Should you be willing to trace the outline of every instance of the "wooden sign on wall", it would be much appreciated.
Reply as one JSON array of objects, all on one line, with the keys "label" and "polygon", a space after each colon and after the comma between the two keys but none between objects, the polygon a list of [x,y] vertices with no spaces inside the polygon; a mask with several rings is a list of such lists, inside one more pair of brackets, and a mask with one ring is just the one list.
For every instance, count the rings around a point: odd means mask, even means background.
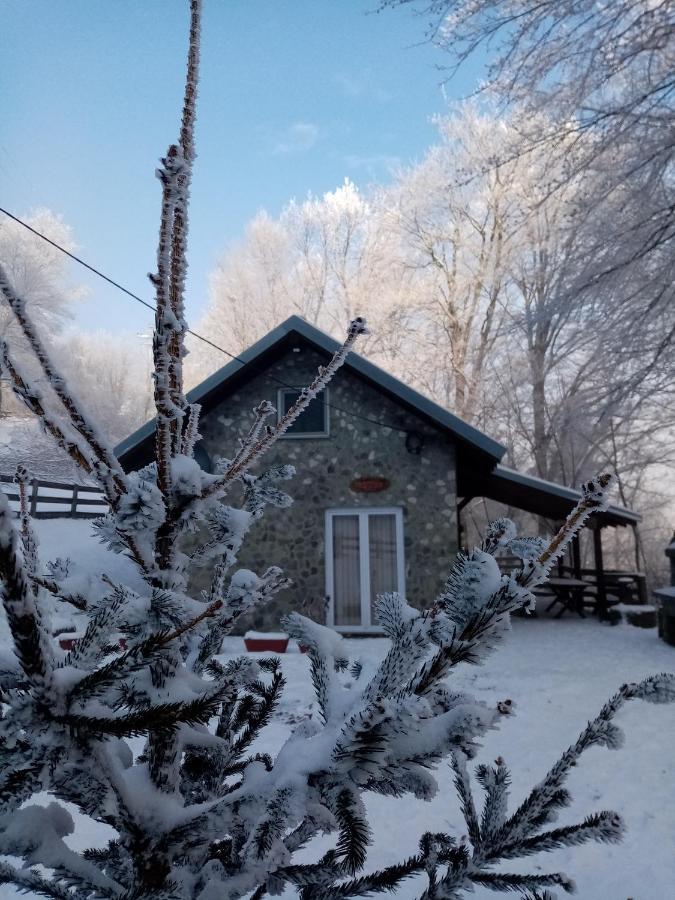
[{"label": "wooden sign on wall", "polygon": [[355,478],[350,484],[350,488],[353,492],[362,493],[376,493],[387,489],[390,484],[389,480],[385,478],[377,476]]}]

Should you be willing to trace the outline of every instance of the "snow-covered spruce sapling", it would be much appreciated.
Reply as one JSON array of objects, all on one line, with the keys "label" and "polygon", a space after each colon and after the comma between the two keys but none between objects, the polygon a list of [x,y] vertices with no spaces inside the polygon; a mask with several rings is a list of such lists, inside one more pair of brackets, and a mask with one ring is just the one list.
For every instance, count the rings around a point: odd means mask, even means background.
[{"label": "snow-covered spruce sapling", "polygon": [[[155,287],[157,308],[154,343],[157,424],[155,462],[139,471],[126,474],[102,435],[72,395],[27,315],[27,306],[0,268],[0,289],[51,388],[43,393],[22,370],[8,346],[2,348],[5,371],[17,394],[74,460],[101,485],[111,510],[97,525],[100,538],[130,563],[99,576],[78,572],[77,560],[43,569],[25,506],[17,533],[6,498],[0,495],[0,592],[13,652],[0,659],[0,855],[20,860],[0,863],[0,881],[58,900],[208,900],[277,894],[290,884],[306,898],[359,897],[394,887],[412,874],[426,878],[423,897],[460,897],[478,884],[544,898],[549,885],[571,886],[565,876],[508,874],[496,867],[511,859],[588,840],[618,840],[623,827],[616,814],[601,812],[574,826],[547,829],[557,810],[568,802],[564,779],[585,748],[595,744],[617,747],[621,736],[612,720],[625,700],[637,697],[661,703],[675,696],[671,675],[623,687],[512,815],[507,812],[508,773],[501,763],[476,772],[486,798],[479,812],[467,769],[481,735],[509,711],[452,691],[448,678],[458,663],[477,663],[504,635],[511,612],[533,602],[531,593],[589,515],[605,503],[606,478],[587,484],[582,501],[552,542],[516,540],[506,519],[493,524],[482,547],[460,558],[432,608],[417,612],[395,593],[379,598],[376,612],[392,646],[373,674],[349,662],[339,635],[298,615],[289,616],[287,628],[306,645],[320,714],[301,722],[273,757],[263,735],[284,687],[279,660],[224,659],[218,655],[222,638],[238,618],[288,583],[275,566],[260,575],[235,568],[238,549],[267,504],[284,507],[290,502],[278,485],[293,474],[289,466],[253,474],[260,457],[328,382],[365,326],[356,319],[344,344],[286,415],[270,427],[271,405],[263,402],[254,412],[250,432],[214,475],[203,472],[192,455],[198,436],[199,408],[186,402],[182,381],[185,246],[197,80],[200,2],[192,0],[188,74],[179,143],[171,148],[161,166],[162,212]],[[380,871],[367,871],[372,825],[367,819],[363,796],[369,792],[428,799],[438,790],[433,769],[450,759],[466,822],[455,834],[421,834],[418,853]],[[87,615],[87,629],[67,654],[55,645],[49,620],[55,606],[68,605]],[[75,827],[68,805],[114,831],[109,843],[77,853],[64,841]],[[210,589],[198,598],[188,594],[189,566],[208,565],[214,570]],[[504,546],[524,559],[520,572],[502,576],[493,555]],[[309,862],[313,838],[334,834],[333,848]],[[235,482],[245,490],[241,509],[222,502]],[[457,839],[466,829],[469,845]]]}]

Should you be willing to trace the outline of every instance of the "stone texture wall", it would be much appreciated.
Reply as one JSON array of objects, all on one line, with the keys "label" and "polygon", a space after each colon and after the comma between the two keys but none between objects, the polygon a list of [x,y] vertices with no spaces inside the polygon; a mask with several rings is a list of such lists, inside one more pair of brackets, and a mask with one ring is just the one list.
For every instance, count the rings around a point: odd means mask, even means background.
[{"label": "stone texture wall", "polygon": [[[280,616],[293,609],[325,622],[325,511],[330,508],[399,507],[403,509],[406,595],[413,606],[427,606],[437,594],[457,550],[456,487],[454,445],[446,435],[405,410],[351,372],[342,368],[329,387],[328,403],[404,430],[381,428],[331,408],[329,437],[282,439],[264,459],[261,469],[281,462],[295,465],[296,477],[280,486],[295,499],[291,509],[268,508],[261,520],[254,525],[238,559],[239,566],[260,573],[270,565],[279,565],[294,582],[293,588],[278,595],[271,604],[253,614],[241,627],[278,631]],[[203,438],[201,445],[212,458],[231,456],[238,440],[250,427],[252,408],[265,398],[277,406],[277,384],[261,373],[204,416],[200,428]],[[303,387],[326,360],[301,342],[296,350],[290,351],[266,371],[286,384]],[[355,493],[349,487],[354,478],[377,475],[390,480],[389,488],[376,493]],[[421,455],[410,454],[405,448],[405,431],[415,430],[425,437]],[[193,576],[194,587],[206,587],[209,572],[197,573]],[[230,496],[229,502],[235,505],[239,497]]]}]

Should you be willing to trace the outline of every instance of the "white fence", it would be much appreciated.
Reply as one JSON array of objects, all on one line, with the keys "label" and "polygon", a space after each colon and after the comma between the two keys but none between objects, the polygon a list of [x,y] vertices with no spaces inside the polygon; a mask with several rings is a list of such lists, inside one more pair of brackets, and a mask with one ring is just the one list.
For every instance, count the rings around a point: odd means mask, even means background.
[{"label": "white fence", "polygon": [[[28,484],[30,512],[35,518],[58,518],[62,517],[79,518],[93,518],[103,515],[108,510],[108,505],[100,489],[88,486],[44,480],[35,478]],[[19,492],[13,476],[0,475],[0,488],[8,496],[12,509],[19,510]]]}]

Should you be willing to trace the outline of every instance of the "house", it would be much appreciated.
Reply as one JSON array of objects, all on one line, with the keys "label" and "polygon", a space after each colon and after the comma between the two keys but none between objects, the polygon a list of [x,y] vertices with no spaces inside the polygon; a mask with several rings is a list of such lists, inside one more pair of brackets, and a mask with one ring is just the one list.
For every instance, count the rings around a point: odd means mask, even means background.
[{"label": "house", "polygon": [[[500,465],[505,447],[353,352],[325,391],[266,456],[262,467],[291,462],[298,472],[287,488],[295,500],[291,509],[268,508],[262,520],[254,526],[239,557],[239,566],[256,571],[279,563],[295,585],[258,613],[252,626],[274,630],[284,612],[295,608],[346,633],[374,631],[372,601],[380,592],[403,591],[415,607],[429,605],[445,579],[460,544],[460,510],[474,496],[485,496],[550,518],[563,519],[580,497],[576,491],[516,473]],[[253,408],[263,399],[271,400],[282,415],[338,346],[337,341],[294,315],[189,393],[188,400],[202,404],[201,441],[195,454],[203,467],[210,471],[217,457],[230,455],[250,426]],[[153,456],[155,421],[143,426],[115,449],[126,471],[146,465]],[[631,525],[640,519],[632,512],[613,507],[600,517],[600,525]],[[206,587],[208,573],[194,573],[194,588]]]}]

